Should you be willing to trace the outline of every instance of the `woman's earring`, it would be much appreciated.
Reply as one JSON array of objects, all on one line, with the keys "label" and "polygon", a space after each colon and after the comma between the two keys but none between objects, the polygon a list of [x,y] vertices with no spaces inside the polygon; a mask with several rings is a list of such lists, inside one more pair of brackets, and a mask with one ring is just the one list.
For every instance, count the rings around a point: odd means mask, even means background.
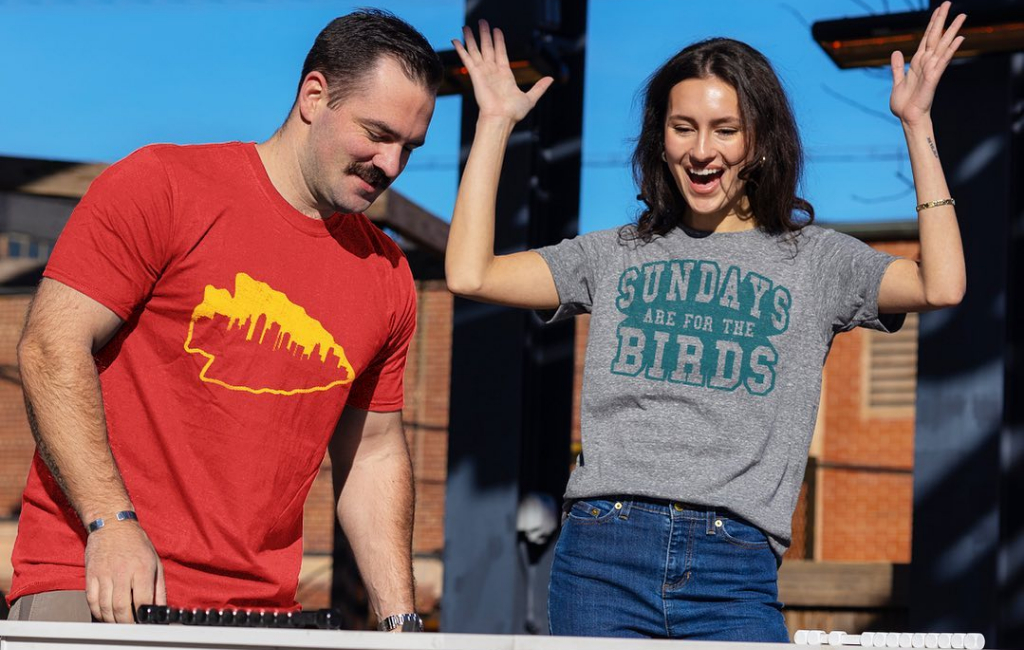
[{"label": "woman's earring", "polygon": [[766,161],[766,156],[762,156],[761,163],[762,164],[764,164]]},{"label": "woman's earring", "polygon": [[667,163],[667,159],[665,151],[663,150],[661,153],[661,159],[665,162]]}]

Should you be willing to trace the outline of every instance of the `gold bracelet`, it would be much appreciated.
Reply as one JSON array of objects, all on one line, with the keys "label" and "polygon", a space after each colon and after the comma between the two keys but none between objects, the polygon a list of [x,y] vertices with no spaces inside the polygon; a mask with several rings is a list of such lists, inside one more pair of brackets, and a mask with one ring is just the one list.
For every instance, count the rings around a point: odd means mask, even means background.
[{"label": "gold bracelet", "polygon": [[946,205],[950,205],[955,206],[955,201],[952,197],[947,199],[938,200],[920,204],[916,206],[916,211],[919,212],[923,210],[935,207]]}]

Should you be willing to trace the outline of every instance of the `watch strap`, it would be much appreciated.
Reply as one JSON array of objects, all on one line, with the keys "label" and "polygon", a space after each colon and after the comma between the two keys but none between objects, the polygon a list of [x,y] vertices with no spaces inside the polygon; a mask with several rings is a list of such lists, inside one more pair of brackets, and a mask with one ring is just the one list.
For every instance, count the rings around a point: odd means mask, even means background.
[{"label": "watch strap", "polygon": [[424,628],[423,622],[420,616],[416,613],[403,613],[391,615],[381,620],[378,624],[377,629],[384,632],[390,632],[399,629],[403,632],[422,632]]}]

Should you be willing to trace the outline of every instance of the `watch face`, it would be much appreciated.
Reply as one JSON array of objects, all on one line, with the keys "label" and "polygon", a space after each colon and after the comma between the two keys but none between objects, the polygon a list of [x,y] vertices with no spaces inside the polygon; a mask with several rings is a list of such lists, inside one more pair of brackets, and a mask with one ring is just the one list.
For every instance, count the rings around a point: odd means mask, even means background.
[{"label": "watch face", "polygon": [[400,627],[403,632],[418,632],[422,631],[423,627],[422,621],[421,621],[419,616],[418,616],[404,618]]}]

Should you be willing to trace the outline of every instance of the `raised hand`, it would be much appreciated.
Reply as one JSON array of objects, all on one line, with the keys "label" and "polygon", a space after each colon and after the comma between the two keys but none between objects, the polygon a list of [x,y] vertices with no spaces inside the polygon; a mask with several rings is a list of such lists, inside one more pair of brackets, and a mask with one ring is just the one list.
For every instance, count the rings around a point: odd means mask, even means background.
[{"label": "raised hand", "polygon": [[158,556],[148,537],[139,525],[131,522],[123,522],[97,530],[88,536],[85,554],[86,584],[86,596],[93,618],[105,622],[134,623],[133,613],[138,606],[145,604],[166,605],[166,597],[163,568]]},{"label": "raised hand", "polygon": [[525,117],[553,82],[552,77],[544,77],[526,92],[519,90],[510,67],[503,35],[500,29],[491,29],[484,19],[479,24],[480,41],[479,46],[469,26],[463,28],[464,44],[456,40],[452,42],[470,77],[481,117],[502,117],[517,122]]},{"label": "raised hand", "polygon": [[954,54],[965,38],[957,34],[966,17],[965,13],[958,15],[947,29],[943,30],[951,2],[944,2],[933,13],[917,50],[911,60],[909,69],[905,71],[904,57],[900,51],[893,52],[891,59],[893,86],[890,101],[890,108],[893,114],[906,124],[913,124],[928,117],[938,82]]}]

